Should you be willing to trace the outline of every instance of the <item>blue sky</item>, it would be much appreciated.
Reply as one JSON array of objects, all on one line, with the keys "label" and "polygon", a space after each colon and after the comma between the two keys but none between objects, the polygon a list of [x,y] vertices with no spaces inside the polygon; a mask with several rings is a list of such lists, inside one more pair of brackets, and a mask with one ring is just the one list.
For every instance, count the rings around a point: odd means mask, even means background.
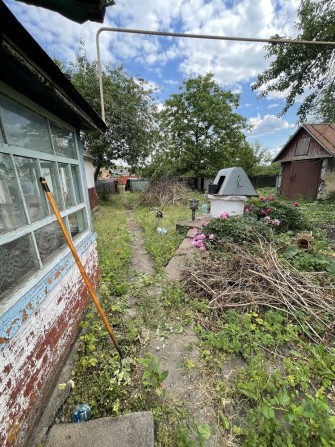
[{"label": "blue sky", "polygon": [[[123,63],[130,75],[139,75],[154,85],[161,102],[177,90],[181,82],[189,77],[212,72],[217,82],[225,88],[240,93],[241,97],[238,112],[247,118],[253,130],[247,135],[250,142],[258,141],[275,155],[291,135],[295,132],[297,119],[294,106],[284,117],[277,117],[284,103],[282,94],[273,93],[266,99],[257,99],[257,93],[251,91],[251,84],[256,80],[256,76],[268,66],[269,61],[265,59],[264,44],[190,39],[164,38],[150,36],[103,32],[100,37],[101,58],[103,62]],[[56,57],[67,62],[73,60],[80,40],[84,40],[90,59],[96,59],[95,33],[101,26],[105,26],[176,32],[264,38],[268,38],[276,33],[293,37],[297,34],[294,25],[300,0],[175,0],[171,2],[164,0],[116,0],[116,5],[108,8],[103,25],[91,22],[79,25],[53,12],[11,0],[4,0],[7,5],[23,25],[52,58]]]}]

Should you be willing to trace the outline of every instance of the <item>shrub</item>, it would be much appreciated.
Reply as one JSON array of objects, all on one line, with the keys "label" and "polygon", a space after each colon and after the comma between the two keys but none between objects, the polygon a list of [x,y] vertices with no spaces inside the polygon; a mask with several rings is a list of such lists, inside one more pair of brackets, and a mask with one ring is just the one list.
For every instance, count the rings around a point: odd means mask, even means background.
[{"label": "shrub", "polygon": [[308,230],[312,229],[311,225],[301,213],[298,202],[289,203],[272,196],[266,197],[268,198],[263,197],[255,199],[251,199],[245,207],[245,212],[252,216],[258,220],[267,220],[269,223],[279,221],[277,228],[280,232],[285,232],[290,230],[295,231]]},{"label": "shrub", "polygon": [[206,225],[204,225],[201,232],[195,231],[196,234],[193,241],[193,245],[201,249],[205,248],[215,248],[220,240],[224,239],[229,242],[235,243],[250,242],[256,241],[261,237],[268,240],[271,238],[272,232],[272,228],[268,225],[252,216],[246,215],[244,216],[237,216],[225,218],[214,218]]}]

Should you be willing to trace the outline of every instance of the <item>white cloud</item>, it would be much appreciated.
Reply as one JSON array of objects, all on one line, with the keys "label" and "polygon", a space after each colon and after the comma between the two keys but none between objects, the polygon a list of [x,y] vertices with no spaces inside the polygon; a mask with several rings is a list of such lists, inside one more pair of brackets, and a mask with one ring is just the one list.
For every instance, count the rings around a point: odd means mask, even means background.
[{"label": "white cloud", "polygon": [[270,109],[275,108],[280,106],[280,104],[278,103],[274,103],[276,104],[269,104],[267,108]]},{"label": "white cloud", "polygon": [[[295,31],[293,25],[299,0],[237,0],[233,2],[224,2],[220,0],[176,0],[172,3],[165,0],[118,0],[115,6],[108,7],[104,26],[172,31],[230,36],[239,36],[268,38],[275,33],[294,35]],[[226,86],[250,80],[266,67],[268,62],[264,58],[265,52],[263,44],[193,39],[162,38],[150,36],[104,32],[100,34],[101,59],[105,62],[109,61],[144,64],[154,72],[164,72],[164,66],[169,62],[175,62],[181,75],[185,77],[213,72],[217,80]],[[89,57],[96,59],[95,34],[100,24],[88,22],[79,25],[45,9],[30,6],[10,0],[5,1],[22,22],[52,56],[72,61],[80,39],[85,41]]]},{"label": "white cloud", "polygon": [[248,122],[251,126],[251,130],[248,134],[248,137],[258,137],[275,133],[281,131],[296,127],[295,125],[290,123],[284,119],[278,117],[274,115],[266,115],[262,118],[259,113],[257,116],[249,118]]}]

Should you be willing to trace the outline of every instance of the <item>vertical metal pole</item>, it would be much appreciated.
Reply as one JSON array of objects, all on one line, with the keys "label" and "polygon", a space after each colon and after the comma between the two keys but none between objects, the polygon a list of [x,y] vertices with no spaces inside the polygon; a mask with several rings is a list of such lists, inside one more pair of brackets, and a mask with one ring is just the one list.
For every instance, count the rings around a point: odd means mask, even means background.
[{"label": "vertical metal pole", "polygon": [[100,32],[104,30],[103,29],[99,29],[96,34],[96,40],[97,54],[98,70],[99,88],[100,92],[101,110],[101,116],[104,122],[105,122],[105,118],[104,97],[103,86],[102,77],[102,73],[101,62],[100,53],[99,40]]}]

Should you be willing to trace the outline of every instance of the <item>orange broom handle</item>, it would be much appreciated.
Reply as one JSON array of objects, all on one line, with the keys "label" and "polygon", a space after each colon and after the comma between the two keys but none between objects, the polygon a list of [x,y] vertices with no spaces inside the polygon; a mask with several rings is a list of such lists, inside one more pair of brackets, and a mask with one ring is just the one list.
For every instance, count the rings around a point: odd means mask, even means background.
[{"label": "orange broom handle", "polygon": [[99,313],[104,323],[122,360],[123,356],[120,347],[111,327],[97,297],[90,281],[81,262],[71,238],[61,216],[54,198],[49,188],[46,179],[40,176],[40,181],[59,224],[65,239],[70,249],[84,281]]}]

